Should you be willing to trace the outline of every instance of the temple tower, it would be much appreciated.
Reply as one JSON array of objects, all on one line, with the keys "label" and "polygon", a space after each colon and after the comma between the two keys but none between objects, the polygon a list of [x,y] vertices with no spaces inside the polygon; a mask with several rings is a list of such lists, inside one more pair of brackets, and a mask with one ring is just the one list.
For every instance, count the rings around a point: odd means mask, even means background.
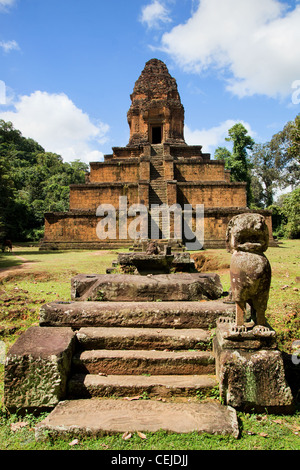
[{"label": "temple tower", "polygon": [[[165,64],[156,58],[148,61],[135,84],[131,97],[131,105],[127,115],[130,132],[128,144],[124,147],[114,147],[111,154],[104,156],[104,161],[90,162],[90,171],[84,184],[70,185],[70,208],[67,213],[45,213],[45,236],[41,243],[41,249],[94,249],[131,246],[134,242],[128,229],[131,225],[132,219],[128,210],[127,226],[121,227],[119,222],[124,211],[120,209],[120,198],[126,196],[127,209],[139,204],[146,208],[148,217],[148,239],[167,239],[168,243],[177,238],[174,228],[167,217],[155,217],[155,207],[180,207],[185,215],[187,211],[192,214],[194,228],[196,208],[200,205],[204,206],[204,248],[225,247],[225,240],[227,224],[233,216],[249,211],[246,200],[246,182],[230,182],[230,171],[226,170],[224,161],[212,160],[209,153],[203,153],[201,145],[187,146],[184,137],[184,117],[185,113],[178,90],[176,81],[170,74]],[[110,235],[99,236],[99,207],[110,206],[116,213],[116,230]],[[266,211],[258,211],[265,216],[272,236],[271,213]],[[182,240],[189,249],[189,241],[194,229],[189,234],[184,231]]]},{"label": "temple tower", "polygon": [[142,145],[147,143],[154,144],[160,144],[164,143],[175,144],[185,144],[183,133],[184,131],[184,109],[178,92],[176,80],[170,74],[165,64],[161,61],[157,59],[152,59],[146,63],[145,67],[135,84],[131,99],[132,103],[127,115],[130,131],[129,146]]}]

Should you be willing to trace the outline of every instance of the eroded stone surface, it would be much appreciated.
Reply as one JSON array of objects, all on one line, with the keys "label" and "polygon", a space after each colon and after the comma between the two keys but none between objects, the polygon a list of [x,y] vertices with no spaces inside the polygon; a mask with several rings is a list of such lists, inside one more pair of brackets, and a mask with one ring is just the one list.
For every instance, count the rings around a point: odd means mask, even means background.
[{"label": "eroded stone surface", "polygon": [[214,374],[215,370],[215,360],[213,354],[207,351],[157,351],[153,350],[149,351],[145,350],[89,350],[76,354],[73,358],[73,369],[77,371],[92,374],[102,373],[106,374],[123,375],[140,375],[144,374],[161,375],[189,375]]},{"label": "eroded stone surface", "polygon": [[16,342],[8,352],[5,365],[4,394],[5,406],[10,410],[14,411],[20,409],[30,409],[53,408],[60,400],[65,398],[67,379],[69,374],[74,346],[74,332],[69,328],[48,328],[32,327],[20,336]]},{"label": "eroded stone surface", "polygon": [[232,254],[230,269],[231,287],[231,292],[232,298],[236,303],[236,323],[239,327],[243,326],[245,320],[246,304],[249,304],[251,308],[251,317],[255,324],[264,326],[266,324],[265,313],[267,306],[271,281],[271,269],[270,264],[264,253],[267,250],[269,241],[269,231],[264,217],[259,214],[249,213],[247,214],[241,214],[232,218],[228,225],[227,229],[226,238],[227,248]]},{"label": "eroded stone surface", "polygon": [[102,326],[109,327],[148,327],[171,328],[213,328],[216,324],[217,319],[221,316],[234,316],[234,305],[225,303],[221,301],[185,302],[97,302],[87,301],[85,302],[76,301],[64,303],[57,302],[46,304],[41,308],[40,315],[40,326],[67,326],[79,328],[84,327]]},{"label": "eroded stone surface", "polygon": [[68,397],[72,399],[98,397],[109,397],[113,396],[124,397],[136,397],[144,394],[148,397],[167,398],[177,396],[184,397],[191,396],[195,397],[199,391],[204,394],[217,385],[217,381],[214,375],[166,375],[148,376],[144,375],[134,376],[121,375],[75,374],[68,383]]},{"label": "eroded stone surface", "polygon": [[227,435],[231,435],[237,438],[239,433],[236,412],[230,407],[223,406],[215,402],[202,403],[163,403],[151,400],[146,400],[131,402],[124,400],[105,400],[90,399],[86,400],[77,400],[61,402],[46,419],[36,426],[36,439],[43,439],[45,435],[62,435],[66,433],[76,436],[81,435],[91,435],[95,436],[104,434],[121,433],[128,431],[154,432],[162,430],[178,433],[185,433],[192,432]]},{"label": "eroded stone surface", "polygon": [[192,329],[146,328],[119,328],[92,327],[88,328],[82,328],[76,332],[76,337],[81,348],[86,350],[97,349],[150,349],[163,350],[167,349],[171,350],[186,349],[200,349],[204,350],[211,347],[211,342],[212,334],[209,330],[199,329]]},{"label": "eroded stone surface", "polygon": [[243,331],[241,328],[236,327],[234,320],[229,317],[220,317],[217,322],[216,336],[220,345],[226,349],[242,349],[252,351],[250,350],[267,349],[276,349],[277,345],[276,332],[270,327],[255,326],[252,322],[245,323]]},{"label": "eroded stone surface", "polygon": [[81,274],[71,279],[71,296],[72,300],[107,301],[145,301],[149,302],[158,300],[165,301],[181,301],[214,300],[220,298],[223,292],[223,288],[218,275],[213,273],[201,274],[203,273],[180,273],[176,274],[164,274],[144,276],[123,274],[87,275]]},{"label": "eroded stone surface", "polygon": [[[294,411],[294,402],[291,390],[286,380],[283,358],[281,352],[273,348],[272,341],[270,338],[269,349],[263,348],[264,338],[240,339],[233,348],[233,341],[226,341],[226,335],[223,331],[217,328],[217,333],[214,339],[214,350],[216,361],[216,372],[219,382],[220,395],[224,403],[238,409],[246,411],[252,411],[254,410],[258,412],[267,410],[274,413],[284,413]],[[261,340],[260,346],[256,343]],[[246,344],[243,345],[244,340]]]}]

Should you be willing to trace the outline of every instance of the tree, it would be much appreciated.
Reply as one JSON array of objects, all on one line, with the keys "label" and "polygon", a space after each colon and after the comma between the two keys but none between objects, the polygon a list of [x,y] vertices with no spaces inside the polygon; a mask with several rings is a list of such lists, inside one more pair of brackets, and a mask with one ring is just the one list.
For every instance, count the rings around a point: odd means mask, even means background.
[{"label": "tree", "polygon": [[275,154],[269,142],[264,144],[254,144],[251,160],[251,182],[253,202],[258,206],[267,207],[273,204],[274,198],[274,190],[278,187],[280,179],[280,172],[275,163]]},{"label": "tree", "polygon": [[44,222],[44,213],[48,211],[66,211],[69,207],[69,184],[83,183],[85,179],[85,173],[88,167],[85,163],[78,161],[68,163],[64,162],[61,156],[44,150],[39,144],[32,139],[23,137],[20,131],[16,130],[11,122],[0,121],[0,236],[5,236],[17,241],[32,239],[33,234],[42,233]]},{"label": "tree", "polygon": [[231,171],[231,182],[246,182],[247,198],[248,204],[252,201],[251,186],[250,163],[247,151],[252,149],[255,143],[244,126],[240,122],[229,129],[228,134],[229,136],[225,140],[229,142],[233,142],[233,148],[232,152],[223,147],[218,148],[215,153],[216,159],[225,159],[225,167]]},{"label": "tree", "polygon": [[224,160],[225,164],[225,169],[230,169],[230,164],[232,156],[231,152],[225,147],[219,147],[215,150],[214,159],[219,160]]},{"label": "tree", "polygon": [[273,136],[270,142],[270,146],[275,156],[275,163],[276,167],[280,172],[280,186],[283,188],[289,187],[296,188],[300,182],[300,114],[298,114],[294,121],[290,121],[285,125],[283,130]]},{"label": "tree", "polygon": [[282,196],[282,206],[284,213],[287,218],[287,223],[285,227],[285,233],[287,237],[293,239],[300,238],[300,187],[286,195]]},{"label": "tree", "polygon": [[8,230],[7,223],[6,223],[9,217],[15,196],[15,190],[12,178],[11,177],[8,166],[7,161],[1,150],[1,144],[0,146],[0,237],[1,239],[9,236]]}]

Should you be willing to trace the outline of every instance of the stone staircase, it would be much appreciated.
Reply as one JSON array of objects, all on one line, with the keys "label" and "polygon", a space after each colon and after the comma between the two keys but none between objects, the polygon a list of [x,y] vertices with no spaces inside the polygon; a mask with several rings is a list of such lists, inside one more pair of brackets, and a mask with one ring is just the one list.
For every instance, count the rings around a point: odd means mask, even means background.
[{"label": "stone staircase", "polygon": [[[150,179],[149,192],[149,206],[151,210],[151,205],[158,205],[167,204],[167,184],[165,180],[164,167],[164,149],[162,144],[158,144],[154,145],[151,145]],[[168,218],[162,214],[159,221],[160,222],[156,221],[159,231],[159,236],[156,238],[167,238],[169,226]],[[153,212],[150,210],[150,213],[153,221]]]},{"label": "stone staircase", "polygon": [[216,386],[214,358],[210,349],[210,342],[211,336],[209,332],[201,329],[181,330],[146,328],[82,328],[77,334],[79,350],[73,357],[73,373],[69,383],[69,398],[105,397],[114,396],[122,397],[139,395],[150,398],[171,398],[175,396],[198,396],[200,392],[204,394]]},{"label": "stone staircase", "polygon": [[[147,432],[163,429],[175,432],[189,432],[193,431],[237,435],[238,429],[236,416],[233,409],[223,406],[214,399],[201,404],[199,397],[209,396],[218,384],[215,374],[215,360],[212,350],[213,329],[219,316],[233,316],[233,306],[220,300],[189,301],[185,300],[170,301],[168,294],[159,293],[160,297],[157,302],[149,301],[144,294],[144,301],[137,301],[135,292],[127,293],[127,301],[99,301],[85,300],[87,295],[75,296],[74,283],[80,292],[80,282],[73,279],[72,295],[73,301],[45,305],[41,312],[40,325],[44,327],[71,327],[76,330],[76,348],[73,354],[71,372],[67,388],[67,396],[37,428],[36,435],[48,432],[89,433],[137,431]],[[118,282],[122,283],[122,277],[118,276]],[[107,284],[113,275],[107,277]],[[111,282],[108,291],[113,288]],[[91,296],[91,287],[88,291]]]}]

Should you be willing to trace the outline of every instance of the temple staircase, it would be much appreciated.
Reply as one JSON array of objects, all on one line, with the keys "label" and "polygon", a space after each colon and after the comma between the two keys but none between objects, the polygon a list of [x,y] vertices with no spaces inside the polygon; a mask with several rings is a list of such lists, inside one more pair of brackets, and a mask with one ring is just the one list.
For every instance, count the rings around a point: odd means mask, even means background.
[{"label": "temple staircase", "polygon": [[[110,432],[154,432],[162,429],[173,432],[190,432],[195,431],[216,434],[228,434],[237,436],[238,429],[235,411],[221,404],[212,398],[218,393],[218,385],[215,374],[215,361],[212,349],[213,328],[218,316],[232,316],[233,307],[220,299],[197,302],[184,300],[170,301],[168,295],[164,298],[161,291],[156,301],[140,301],[125,288],[127,301],[86,301],[84,295],[72,302],[45,306],[40,326],[70,326],[76,329],[76,349],[73,355],[71,374],[68,384],[66,400],[59,403],[52,413],[39,426],[37,431],[71,433],[80,430],[82,434]],[[109,274],[106,279],[114,279]],[[105,290],[101,284],[101,293]]]},{"label": "temple staircase", "polygon": [[150,218],[157,228],[158,232],[158,236],[150,237],[161,239],[168,238],[169,220],[167,216],[162,213],[159,217],[159,221],[155,218],[153,209],[151,212],[151,206],[156,205],[160,206],[167,203],[167,184],[165,179],[164,166],[164,148],[162,144],[153,144],[151,147],[150,176],[149,195]]}]

